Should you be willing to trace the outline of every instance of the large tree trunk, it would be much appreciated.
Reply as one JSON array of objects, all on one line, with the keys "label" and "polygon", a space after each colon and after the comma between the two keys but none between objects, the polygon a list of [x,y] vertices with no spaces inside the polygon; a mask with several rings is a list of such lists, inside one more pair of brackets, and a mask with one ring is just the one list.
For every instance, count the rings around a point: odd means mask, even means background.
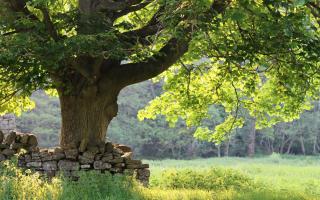
[{"label": "large tree trunk", "polygon": [[95,95],[87,97],[81,96],[70,96],[60,95],[61,112],[62,118],[62,122],[60,144],[63,148],[77,148],[81,145],[82,146],[98,146],[105,142],[107,128],[112,119],[116,116],[118,110],[117,103],[117,94],[109,94],[108,96],[100,97],[95,96]]}]

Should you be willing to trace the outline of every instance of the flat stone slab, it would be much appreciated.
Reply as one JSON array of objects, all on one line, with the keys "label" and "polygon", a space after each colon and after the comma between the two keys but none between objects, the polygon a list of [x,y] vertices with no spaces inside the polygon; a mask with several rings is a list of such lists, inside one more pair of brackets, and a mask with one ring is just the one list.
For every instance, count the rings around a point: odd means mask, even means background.
[{"label": "flat stone slab", "polygon": [[66,160],[60,160],[58,164],[59,169],[65,171],[76,171],[80,169],[80,164],[78,162]]},{"label": "flat stone slab", "polygon": [[125,153],[130,152],[132,152],[132,149],[129,147],[125,145],[121,144],[120,144],[116,146],[116,148],[121,150],[121,151]]},{"label": "flat stone slab", "polygon": [[2,154],[0,154],[0,162],[4,161],[5,159],[6,161],[6,157]]},{"label": "flat stone slab", "polygon": [[79,153],[78,149],[67,149],[69,150],[65,150],[64,152],[67,159],[77,160]]},{"label": "flat stone slab", "polygon": [[16,137],[16,133],[14,132],[10,132],[5,139],[4,143],[8,145],[10,145],[14,142]]},{"label": "flat stone slab", "polygon": [[2,143],[4,138],[4,135],[2,131],[0,129],[0,143]]},{"label": "flat stone slab", "polygon": [[40,168],[42,166],[42,162],[30,162],[26,164],[27,167],[34,168]]},{"label": "flat stone slab", "polygon": [[5,149],[1,152],[4,156],[5,155],[9,157],[12,156],[17,152],[15,150],[9,149]]},{"label": "flat stone slab", "polygon": [[48,171],[54,171],[58,169],[57,162],[55,161],[50,161],[46,162],[43,162],[42,166],[43,168],[43,170]]},{"label": "flat stone slab", "polygon": [[109,169],[112,167],[111,164],[102,162],[103,161],[95,161],[94,164],[94,169],[98,170],[102,170]]}]

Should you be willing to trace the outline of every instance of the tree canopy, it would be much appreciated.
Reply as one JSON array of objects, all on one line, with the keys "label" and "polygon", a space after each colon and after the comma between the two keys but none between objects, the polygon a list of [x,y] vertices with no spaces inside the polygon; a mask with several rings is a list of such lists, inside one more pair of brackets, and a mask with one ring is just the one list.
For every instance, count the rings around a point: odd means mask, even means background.
[{"label": "tree canopy", "polygon": [[318,0],[226,0],[78,0],[1,0],[0,11],[0,59],[1,113],[14,111],[19,113],[25,106],[29,109],[32,105],[28,98],[33,91],[40,89],[58,89],[60,96],[67,95],[72,96],[110,93],[113,89],[117,92],[128,85],[152,78],[165,71],[159,78],[164,78],[166,93],[157,98],[143,111],[139,113],[139,118],[153,118],[159,114],[165,115],[171,124],[177,123],[179,117],[185,120],[189,126],[201,126],[204,118],[208,118],[209,107],[214,104],[221,104],[229,115],[223,123],[215,128],[215,135],[209,128],[201,127],[196,131],[196,137],[211,140],[221,140],[226,132],[243,125],[244,121],[242,116],[245,110],[256,119],[258,127],[264,127],[280,121],[288,121],[298,117],[303,110],[310,108],[309,101],[319,97],[319,64],[320,44],[319,40],[320,6]]},{"label": "tree canopy", "polygon": [[[255,118],[258,128],[267,127],[281,121],[290,121],[298,118],[302,111],[311,108],[310,100],[319,99],[319,55],[320,51],[319,32],[319,2],[313,1],[233,1],[226,13],[211,24],[211,30],[205,32],[191,43],[192,49],[172,68],[162,75],[165,81],[165,93],[151,102],[152,103],[139,113],[140,119],[153,118],[160,114],[166,116],[168,121],[174,124],[181,118],[186,121],[189,126],[200,126],[194,135],[198,138],[213,141],[220,141],[225,138],[225,134],[244,124],[246,113]],[[210,118],[208,111],[210,106],[215,104],[222,105],[229,114],[225,121],[213,130],[204,125],[204,119]]]}]

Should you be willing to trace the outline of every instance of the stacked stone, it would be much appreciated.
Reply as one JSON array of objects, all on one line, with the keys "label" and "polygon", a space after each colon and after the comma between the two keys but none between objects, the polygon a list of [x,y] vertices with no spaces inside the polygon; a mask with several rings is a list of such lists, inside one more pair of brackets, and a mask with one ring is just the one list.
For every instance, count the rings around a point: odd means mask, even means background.
[{"label": "stacked stone", "polygon": [[12,114],[6,114],[8,115],[0,116],[0,131],[2,131],[2,132],[7,134],[16,129],[16,127],[15,116]]},{"label": "stacked stone", "polygon": [[37,147],[38,143],[37,138],[32,134],[24,134],[12,131],[5,136],[3,132],[0,131],[0,162],[11,158],[14,154],[18,153],[21,149],[25,149],[27,153],[21,154],[18,158],[18,166],[27,169],[32,169],[51,178],[55,176],[59,173],[62,173],[66,176],[76,180],[78,179],[77,172],[93,170],[103,173],[108,171],[113,174],[120,174],[124,173],[130,175],[134,175],[138,181],[140,181],[143,185],[147,186],[149,181],[150,173],[148,164],[142,164],[141,160],[136,160],[132,159],[132,152],[131,148],[124,145],[116,144],[112,144],[111,141],[97,147],[91,147],[87,148],[80,145],[80,149],[63,149],[58,147],[51,149],[41,149]]},{"label": "stacked stone", "polygon": [[37,138],[32,134],[23,134],[13,131],[6,135],[1,131],[0,132],[0,162],[11,158],[14,154],[18,153],[21,149],[25,149],[28,151],[37,148],[38,142],[37,143]]},{"label": "stacked stone", "polygon": [[149,181],[150,173],[148,164],[142,164],[141,160],[136,160],[132,159],[132,150],[128,146],[117,144],[112,144],[111,142],[107,142],[99,147],[94,147],[75,149],[62,149],[58,147],[53,149],[40,149],[34,148],[19,157],[18,162],[19,166],[25,168],[32,169],[46,175],[50,178],[57,175],[58,173],[62,173],[66,176],[76,180],[78,179],[77,172],[93,170],[98,171],[102,173],[109,172],[113,174],[124,173],[132,175],[135,174],[137,180],[147,186]]}]

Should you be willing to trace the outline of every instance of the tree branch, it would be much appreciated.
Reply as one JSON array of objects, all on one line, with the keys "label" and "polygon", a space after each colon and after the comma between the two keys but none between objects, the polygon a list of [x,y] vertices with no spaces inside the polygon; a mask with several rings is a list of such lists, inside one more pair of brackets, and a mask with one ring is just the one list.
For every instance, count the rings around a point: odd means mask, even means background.
[{"label": "tree branch", "polygon": [[[123,11],[126,12],[128,9],[128,11],[132,9],[133,10],[137,9],[145,3],[140,3],[144,0],[120,0],[116,1],[112,0],[102,0],[98,1],[90,0],[79,0],[79,8],[82,13],[89,14],[95,12],[112,12],[119,13]],[[153,0],[145,0],[149,2]]]},{"label": "tree branch", "polygon": [[141,43],[142,44],[148,44],[148,42],[150,42],[145,39],[147,36],[154,35],[161,31],[164,28],[158,18],[159,18],[165,7],[163,6],[162,5],[149,21],[146,25],[139,29],[133,30],[126,32],[122,33],[121,37],[126,41],[129,43],[134,44],[136,44],[137,41]]},{"label": "tree branch", "polygon": [[2,0],[4,1],[8,4],[8,8],[14,12],[20,12],[25,14],[25,17],[26,15],[29,19],[36,20],[40,20],[35,15],[28,10],[26,5],[27,1],[28,0]]},{"label": "tree branch", "polygon": [[[180,39],[174,38],[170,39],[168,43],[159,51],[159,53],[141,63],[133,63],[122,65],[119,67],[112,69],[111,75],[118,78],[118,82],[120,85],[120,87],[124,87],[128,85],[140,82],[154,77],[158,75],[166,70],[171,66],[182,56],[188,51],[188,45],[191,40],[190,33],[192,28],[188,27],[183,29],[184,37]],[[209,11],[207,12],[208,16],[214,16],[218,14],[223,12],[227,8],[231,1],[232,0],[215,0],[212,5]]]},{"label": "tree branch", "polygon": [[153,0],[148,0],[146,1],[136,5],[129,6],[119,12],[115,13],[114,15],[114,19],[116,19],[120,17],[128,14],[132,12],[134,12],[140,10],[144,8],[153,2]]},{"label": "tree branch", "polygon": [[140,82],[154,77],[158,75],[166,70],[176,62],[188,49],[189,38],[183,41],[172,38],[159,52],[159,53],[145,61],[140,63],[134,63],[122,65],[114,69],[111,73],[115,77],[120,77],[118,81],[119,81],[121,86],[124,87],[128,85]]},{"label": "tree branch", "polygon": [[88,14],[99,11],[104,11],[102,10],[109,11],[114,11],[123,10],[126,6],[126,4],[122,2],[115,2],[111,0],[103,0],[99,1],[87,0],[79,0],[79,8],[82,13]]},{"label": "tree branch", "polygon": [[320,2],[318,3],[313,2],[309,2],[307,5],[307,6],[311,11],[312,15],[314,16],[320,26]]},{"label": "tree branch", "polygon": [[55,29],[53,22],[51,20],[49,12],[46,8],[42,7],[39,8],[42,13],[44,18],[44,22],[47,30],[50,36],[56,41],[58,41],[59,37],[59,36],[56,30]]},{"label": "tree branch", "polygon": [[3,33],[3,34],[0,35],[2,36],[7,36],[19,33],[22,33],[31,31],[34,29],[29,28],[27,29],[17,29],[13,31]]},{"label": "tree branch", "polygon": [[[28,10],[28,9],[26,4],[28,0],[3,0],[8,3],[8,8],[14,12],[19,12],[24,13],[26,17],[32,20],[36,20],[36,21],[40,22],[40,21],[37,16],[36,16]],[[53,22],[51,20],[48,9],[44,7],[37,7],[37,9],[38,9],[42,12],[43,16],[44,23],[48,32],[52,38],[56,41],[60,38],[59,37],[57,31],[55,30]],[[4,35],[9,35],[22,32],[26,32],[31,30],[33,29],[17,29],[19,30],[14,30],[14,31],[3,34]]]}]

